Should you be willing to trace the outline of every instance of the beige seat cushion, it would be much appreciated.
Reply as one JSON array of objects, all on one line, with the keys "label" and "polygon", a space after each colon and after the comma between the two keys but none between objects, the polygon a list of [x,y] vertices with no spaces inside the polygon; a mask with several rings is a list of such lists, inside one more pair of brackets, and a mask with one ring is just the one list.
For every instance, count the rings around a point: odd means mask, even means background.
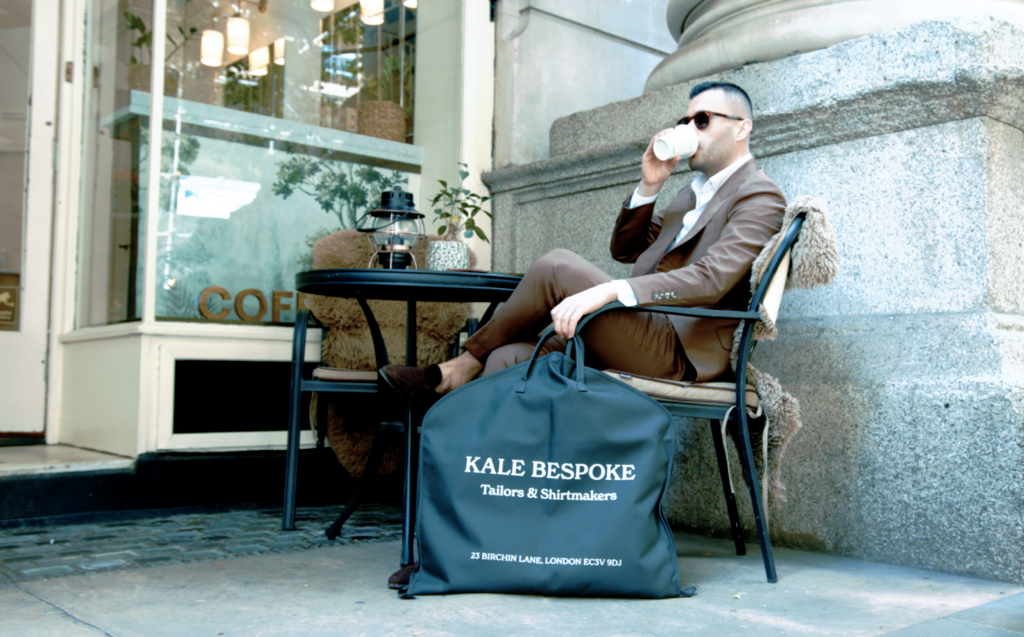
[{"label": "beige seat cushion", "polygon": [[327,367],[317,367],[313,372],[312,376],[314,380],[348,382],[375,382],[378,378],[378,371],[361,371]]},{"label": "beige seat cushion", "polygon": [[[697,403],[728,406],[735,404],[736,392],[735,383],[725,382],[712,382],[698,383],[657,379],[611,370],[604,370],[605,374],[624,382],[656,399],[677,402]],[[753,386],[748,383],[746,397],[747,408],[757,410],[759,403],[758,396]]]}]

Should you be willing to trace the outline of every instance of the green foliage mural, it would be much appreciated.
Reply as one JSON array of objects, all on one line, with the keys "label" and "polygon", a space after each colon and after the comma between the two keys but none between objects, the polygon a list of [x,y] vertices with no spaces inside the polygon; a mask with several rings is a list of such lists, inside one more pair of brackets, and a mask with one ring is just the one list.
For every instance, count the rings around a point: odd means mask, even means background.
[{"label": "green foliage mural", "polygon": [[369,211],[377,206],[382,192],[397,186],[405,186],[408,182],[407,176],[395,169],[385,173],[373,167],[331,160],[317,159],[306,156],[296,156],[278,163],[277,179],[271,188],[274,194],[287,199],[298,191],[314,198],[323,211],[335,215],[341,229],[361,228]]},{"label": "green foliage mural", "polygon": [[[197,306],[199,292],[210,283],[201,268],[215,256],[206,246],[200,236],[192,238],[184,245],[174,250],[158,249],[157,258],[157,269],[167,273],[170,278],[158,291],[157,302],[157,316],[173,318],[200,318]],[[173,211],[181,177],[191,175],[190,168],[198,159],[201,148],[200,140],[196,136],[164,132],[161,149],[160,211]],[[148,129],[142,132],[141,156],[148,156]]]},{"label": "green foliage mural", "polygon": [[[277,178],[272,187],[272,192],[286,200],[297,192],[313,197],[324,212],[335,215],[341,229],[356,229],[362,227],[370,211],[379,204],[381,193],[396,186],[407,186],[408,180],[406,175],[394,169],[386,173],[373,167],[326,159],[318,159],[305,156],[295,156],[277,163]],[[316,241],[332,233],[336,228],[321,227],[304,240],[311,250]],[[298,267],[303,270],[312,269],[312,253],[307,251],[298,260]]]}]

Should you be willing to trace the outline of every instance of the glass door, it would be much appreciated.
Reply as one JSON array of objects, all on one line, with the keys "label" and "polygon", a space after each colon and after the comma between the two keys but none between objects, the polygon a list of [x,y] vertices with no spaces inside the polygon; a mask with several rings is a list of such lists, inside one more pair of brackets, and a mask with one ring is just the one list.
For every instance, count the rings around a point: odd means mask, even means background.
[{"label": "glass door", "polygon": [[35,37],[40,33],[56,33],[59,27],[57,12],[39,17],[32,0],[9,0],[0,4],[0,87],[0,159],[0,228],[0,409],[0,443],[12,438],[41,437],[44,431],[52,205],[54,123],[56,100],[58,42],[52,37]]}]

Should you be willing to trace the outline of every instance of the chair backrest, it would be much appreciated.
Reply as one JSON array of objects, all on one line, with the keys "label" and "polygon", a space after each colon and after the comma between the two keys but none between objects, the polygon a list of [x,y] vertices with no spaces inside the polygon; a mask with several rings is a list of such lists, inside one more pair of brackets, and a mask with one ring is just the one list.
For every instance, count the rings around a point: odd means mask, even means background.
[{"label": "chair backrest", "polygon": [[750,311],[756,311],[762,305],[774,323],[777,319],[788,274],[792,248],[799,236],[806,214],[801,211],[792,221],[781,241],[777,242],[772,255],[762,273],[756,290],[751,299]]},{"label": "chair backrest", "polygon": [[771,280],[763,300],[762,305],[774,324],[777,320],[783,294],[788,276],[789,265],[790,261],[790,254],[786,252],[780,262],[779,266]]}]

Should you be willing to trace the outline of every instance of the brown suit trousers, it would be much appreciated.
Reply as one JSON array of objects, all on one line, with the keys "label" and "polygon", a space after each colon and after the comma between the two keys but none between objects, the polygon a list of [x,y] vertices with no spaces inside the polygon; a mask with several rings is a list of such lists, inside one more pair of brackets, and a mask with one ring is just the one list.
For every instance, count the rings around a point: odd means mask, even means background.
[{"label": "brown suit trousers", "polygon": [[[784,196],[772,180],[751,160],[739,168],[719,189],[678,246],[668,249],[682,228],[683,215],[695,207],[695,196],[690,186],[685,187],[663,211],[654,214],[653,203],[630,209],[625,202],[617,221],[611,244],[612,257],[623,263],[636,263],[628,281],[640,306],[661,304],[727,310],[746,310],[750,300],[749,269],[765,244],[780,229],[785,207]],[[609,312],[591,321],[582,334],[590,366],[673,380],[711,380],[727,372],[733,333],[739,321],[669,316],[642,312]],[[566,297],[612,280],[611,276],[569,250],[554,250],[535,262],[504,306],[464,346],[473,356],[485,363],[484,375],[527,360],[539,333],[551,323],[550,310]],[[545,347],[544,353],[565,347],[564,340],[553,337]]]}]

